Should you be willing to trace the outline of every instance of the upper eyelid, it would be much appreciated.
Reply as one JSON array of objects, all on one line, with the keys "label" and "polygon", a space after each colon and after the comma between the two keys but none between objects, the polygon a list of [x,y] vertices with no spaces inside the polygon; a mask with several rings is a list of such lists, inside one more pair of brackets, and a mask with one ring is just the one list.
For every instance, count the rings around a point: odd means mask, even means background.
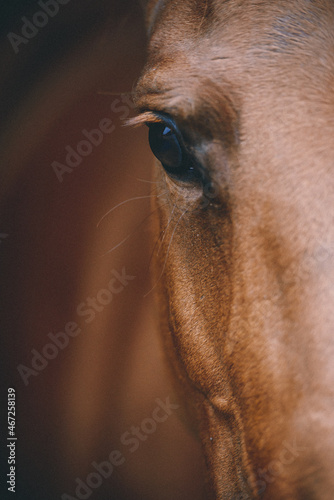
[{"label": "upper eyelid", "polygon": [[179,139],[181,143],[183,148],[186,149],[185,143],[182,132],[178,125],[172,117],[167,114],[163,113],[150,111],[146,111],[131,119],[127,120],[126,125],[131,126],[139,126],[143,124],[149,125],[152,124],[159,124],[157,123],[165,124],[171,128],[175,132]]}]

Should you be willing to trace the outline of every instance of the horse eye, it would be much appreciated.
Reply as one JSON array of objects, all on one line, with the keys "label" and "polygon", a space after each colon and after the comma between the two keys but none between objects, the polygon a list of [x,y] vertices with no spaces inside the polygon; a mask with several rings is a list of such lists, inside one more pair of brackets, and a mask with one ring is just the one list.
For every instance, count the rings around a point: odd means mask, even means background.
[{"label": "horse eye", "polygon": [[198,179],[199,175],[191,160],[189,153],[186,151],[180,134],[170,121],[163,121],[165,122],[149,123],[147,124],[149,128],[149,143],[152,151],[155,156],[161,163],[166,172],[172,177],[179,180],[188,181],[193,181]]}]

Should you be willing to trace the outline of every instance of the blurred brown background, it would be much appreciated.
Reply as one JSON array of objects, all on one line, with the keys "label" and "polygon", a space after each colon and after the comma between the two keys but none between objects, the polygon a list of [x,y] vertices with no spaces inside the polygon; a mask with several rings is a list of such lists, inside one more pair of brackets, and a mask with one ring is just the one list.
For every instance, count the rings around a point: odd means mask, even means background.
[{"label": "blurred brown background", "polygon": [[[145,59],[145,39],[143,15],[139,2],[131,0],[45,0],[46,10],[36,1],[13,1],[0,6],[1,32],[1,126],[0,131],[1,211],[0,234],[1,290],[1,402],[4,415],[1,422],[2,498],[25,500],[80,498],[108,500],[198,500],[204,498],[199,444],[182,423],[183,404],[174,393],[159,341],[153,293],[145,297],[151,286],[148,268],[152,249],[150,228],[150,195],[154,195],[154,185],[150,181],[152,158],[148,149],[145,130],[123,128],[124,118],[133,112],[128,96],[120,94],[131,92]],[[7,491],[6,406],[8,386],[16,389],[16,496]],[[98,486],[76,495],[77,477],[85,482],[88,475],[96,471],[92,464],[107,461],[112,450],[120,450],[125,460]],[[76,323],[81,332],[62,349],[49,348],[47,365],[31,372],[33,356],[51,342],[49,334],[63,333],[67,323]],[[110,302],[105,291],[114,270],[121,274],[124,268],[127,275],[135,276]],[[156,430],[148,420],[157,407],[157,398],[180,404],[164,422],[157,423]],[[121,435],[143,425],[149,432],[133,453],[121,440]],[[107,132],[90,136],[95,145],[87,146],[87,135],[102,124]],[[87,313],[87,298],[98,298],[94,313]],[[78,166],[69,169],[65,159],[69,152]],[[125,200],[144,197],[121,205],[98,223],[107,212]],[[81,159],[72,154],[80,147]],[[86,315],[78,315],[78,305]],[[108,252],[125,239],[125,243]]]}]

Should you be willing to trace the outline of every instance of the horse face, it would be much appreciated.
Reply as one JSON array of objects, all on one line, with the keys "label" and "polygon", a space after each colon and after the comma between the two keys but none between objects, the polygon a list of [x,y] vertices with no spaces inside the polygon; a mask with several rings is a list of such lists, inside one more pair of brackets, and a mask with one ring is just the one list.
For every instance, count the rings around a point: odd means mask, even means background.
[{"label": "horse face", "polygon": [[334,183],[333,168],[334,100],[333,3],[324,0],[222,1],[169,0],[164,2],[150,2],[148,19],[150,38],[148,62],[136,89],[136,100],[140,114],[136,121],[148,123],[152,150],[157,157],[155,203],[159,216],[156,283],[159,287],[163,333],[175,370],[195,403],[214,498],[333,499],[334,429],[334,335],[333,285],[334,281]]}]

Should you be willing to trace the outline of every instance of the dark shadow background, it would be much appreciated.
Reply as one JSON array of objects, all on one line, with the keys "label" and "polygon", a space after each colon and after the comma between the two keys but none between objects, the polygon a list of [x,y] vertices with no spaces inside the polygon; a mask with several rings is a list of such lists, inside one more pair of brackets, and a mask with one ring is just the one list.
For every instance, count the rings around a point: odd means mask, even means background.
[{"label": "dark shadow background", "polygon": [[[75,498],[76,478],[85,480],[94,470],[92,463],[106,461],[112,450],[121,449],[126,461],[85,498],[108,500],[199,500],[205,498],[199,444],[183,424],[183,404],[174,393],[159,341],[156,313],[152,294],[145,297],[151,286],[148,269],[151,252],[150,213],[150,195],[154,195],[154,184],[150,184],[151,160],[145,130],[123,128],[124,118],[133,113],[132,107],[122,101],[122,93],[130,93],[145,61],[145,35],[142,9],[135,0],[72,0],[59,5],[59,12],[24,43],[19,43],[16,54],[8,36],[10,32],[22,37],[23,17],[31,21],[42,9],[36,0],[13,1],[1,3],[0,152],[1,391],[1,499],[43,500]],[[165,401],[167,397],[181,406],[131,453],[119,440],[122,434],[151,416],[158,398]],[[42,369],[23,381],[18,370],[19,364],[31,369],[32,349],[41,353],[50,340],[47,334],[61,332],[69,322],[76,322],[82,331]],[[71,171],[58,178],[52,166],[55,161],[64,165],[68,146],[75,149],[84,138],[83,130],[92,131],[107,117],[116,127]],[[93,298],[110,282],[112,270],[123,270],[136,278],[97,313],[89,324],[77,314],[77,307],[89,297]],[[7,387],[16,389],[16,494],[7,492]],[[122,205],[97,224],[110,209],[128,199],[142,197]]]}]

